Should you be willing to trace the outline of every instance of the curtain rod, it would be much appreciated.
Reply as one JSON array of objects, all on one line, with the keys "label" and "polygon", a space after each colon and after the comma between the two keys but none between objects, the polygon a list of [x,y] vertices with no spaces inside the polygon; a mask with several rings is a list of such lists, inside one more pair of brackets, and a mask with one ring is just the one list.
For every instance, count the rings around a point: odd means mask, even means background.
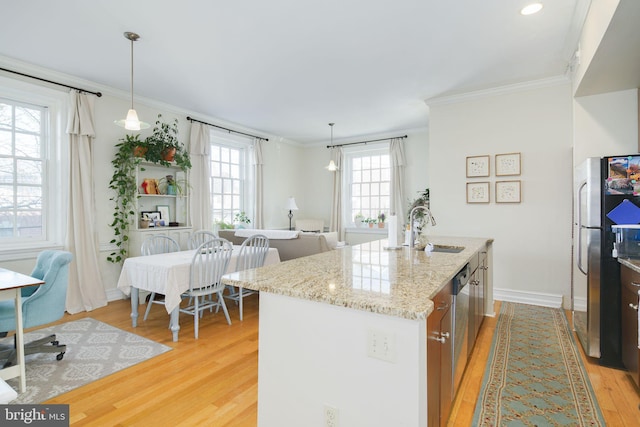
[{"label": "curtain rod", "polygon": [[53,81],[38,77],[11,70],[3,68],[0,68],[0,70],[30,78],[41,81],[73,89],[78,90],[78,91],[95,95],[99,97],[103,96],[101,92],[95,92],[84,89]]},{"label": "curtain rod", "polygon": [[270,139],[262,137],[253,135],[238,131],[233,130],[223,127],[209,123],[189,117],[187,117],[187,121],[197,122],[210,126],[225,130],[229,132],[230,133],[234,133],[243,135],[267,141]]},{"label": "curtain rod", "polygon": [[383,141],[388,140],[399,138],[403,139],[409,137],[406,135],[402,136],[386,138],[357,142],[341,144],[331,145],[327,145],[327,148],[339,147],[351,145],[362,144],[367,144],[367,143]]}]

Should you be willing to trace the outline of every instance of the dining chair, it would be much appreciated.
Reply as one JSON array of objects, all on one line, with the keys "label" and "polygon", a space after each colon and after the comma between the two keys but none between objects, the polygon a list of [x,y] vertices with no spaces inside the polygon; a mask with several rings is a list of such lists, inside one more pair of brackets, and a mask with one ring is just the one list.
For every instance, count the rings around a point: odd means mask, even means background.
[{"label": "dining chair", "polygon": [[[180,308],[180,312],[194,316],[194,335],[198,340],[199,319],[204,311],[216,307],[216,312],[219,308],[223,309],[227,322],[232,325],[223,296],[224,285],[221,281],[221,277],[225,273],[232,255],[233,247],[227,240],[216,238],[204,243],[197,248],[193,257],[191,265],[189,284],[189,290],[182,294],[183,298],[190,298],[190,303],[184,308]],[[217,294],[217,301],[212,297]]]},{"label": "dining chair", "polygon": [[[269,240],[265,235],[256,234],[246,239],[241,245],[237,259],[236,267],[235,271],[239,271],[261,267],[263,266],[269,249]],[[231,285],[227,285],[227,289],[229,293],[225,298],[235,301],[239,306],[239,317],[242,322],[243,319],[243,298],[258,292],[241,287],[236,287]]]},{"label": "dining chair", "polygon": [[[146,238],[141,245],[141,254],[144,256],[159,254],[164,253],[168,253],[180,251],[180,247],[176,240],[168,236],[162,235],[154,235]],[[152,292],[150,295],[143,319],[146,321],[150,311],[152,304],[164,304],[164,301],[155,301],[156,293]]]},{"label": "dining chair", "polygon": [[205,242],[218,237],[214,232],[206,230],[198,230],[200,231],[193,232],[190,236],[188,240],[187,245],[189,250],[193,250],[197,248]]}]

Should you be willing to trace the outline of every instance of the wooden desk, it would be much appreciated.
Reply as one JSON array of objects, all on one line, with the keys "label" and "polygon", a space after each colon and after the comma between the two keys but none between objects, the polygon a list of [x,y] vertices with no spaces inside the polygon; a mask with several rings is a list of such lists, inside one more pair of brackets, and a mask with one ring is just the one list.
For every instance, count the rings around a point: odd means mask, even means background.
[{"label": "wooden desk", "polygon": [[21,288],[29,286],[45,284],[42,280],[8,270],[0,268],[0,300],[6,300],[15,299],[16,327],[16,336],[17,364],[4,369],[0,370],[0,377],[4,380],[20,376],[19,390],[22,394],[26,389],[26,376],[25,371],[24,348],[23,322],[22,315]]}]

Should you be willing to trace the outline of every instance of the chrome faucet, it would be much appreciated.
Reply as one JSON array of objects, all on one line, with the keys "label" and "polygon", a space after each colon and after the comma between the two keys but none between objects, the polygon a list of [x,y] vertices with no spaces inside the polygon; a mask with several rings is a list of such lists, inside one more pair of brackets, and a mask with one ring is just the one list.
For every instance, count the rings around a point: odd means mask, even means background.
[{"label": "chrome faucet", "polygon": [[436,226],[436,222],[434,217],[427,206],[422,205],[420,206],[415,206],[410,212],[409,218],[410,222],[410,246],[412,249],[415,245],[414,222],[414,218],[416,210],[424,210],[428,216],[432,226]]}]

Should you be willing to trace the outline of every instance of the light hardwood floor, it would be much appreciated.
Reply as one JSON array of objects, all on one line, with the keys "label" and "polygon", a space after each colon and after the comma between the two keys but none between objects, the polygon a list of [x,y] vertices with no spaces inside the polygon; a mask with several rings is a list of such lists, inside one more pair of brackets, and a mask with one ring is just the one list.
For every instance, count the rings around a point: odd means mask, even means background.
[{"label": "light hardwood floor", "polygon": [[[244,322],[239,322],[237,307],[229,306],[233,324],[228,326],[222,313],[205,315],[200,324],[200,340],[193,340],[193,319],[186,316],[181,319],[180,341],[173,344],[168,326],[169,318],[161,306],[154,306],[147,322],[140,320],[137,328],[131,328],[129,300],[112,302],[106,307],[91,312],[65,316],[61,322],[86,317],[90,317],[170,346],[173,350],[150,360],[52,399],[48,403],[70,403],[71,426],[106,426],[257,426],[257,410],[258,300],[255,294],[245,300]],[[608,426],[640,426],[640,394],[628,376],[622,371],[601,367],[587,360],[586,367]],[[486,318],[454,404],[448,426],[470,426],[480,388],[497,318]],[[494,309],[499,313],[499,301]]]}]

